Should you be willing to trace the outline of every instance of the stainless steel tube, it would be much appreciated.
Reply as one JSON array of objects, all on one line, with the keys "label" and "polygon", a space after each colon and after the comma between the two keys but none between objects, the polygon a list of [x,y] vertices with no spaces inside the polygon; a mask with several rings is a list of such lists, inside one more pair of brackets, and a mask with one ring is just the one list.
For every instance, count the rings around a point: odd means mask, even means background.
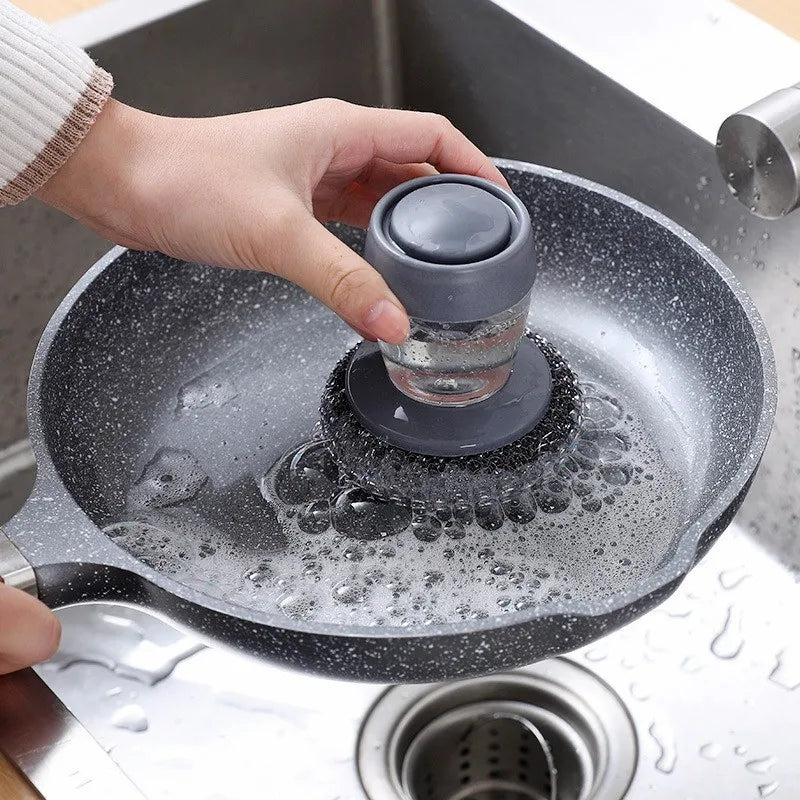
[{"label": "stainless steel tube", "polygon": [[792,87],[779,90],[725,119],[719,131],[716,150],[719,165],[730,191],[753,213],[763,218],[774,219],[787,215],[800,205],[800,83]]}]

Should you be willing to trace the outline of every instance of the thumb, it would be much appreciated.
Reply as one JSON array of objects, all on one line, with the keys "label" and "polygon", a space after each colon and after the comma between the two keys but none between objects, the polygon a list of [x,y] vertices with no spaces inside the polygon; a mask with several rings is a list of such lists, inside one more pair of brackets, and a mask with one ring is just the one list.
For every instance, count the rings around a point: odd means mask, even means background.
[{"label": "thumb", "polygon": [[0,581],[0,675],[50,658],[57,648],[60,636],[60,624],[55,615],[45,606],[33,597]]},{"label": "thumb", "polygon": [[409,336],[409,321],[405,310],[378,272],[310,215],[304,214],[302,221],[298,220],[290,236],[290,245],[284,252],[285,263],[277,265],[280,274],[296,283],[319,299],[361,334],[393,344],[402,344]]}]

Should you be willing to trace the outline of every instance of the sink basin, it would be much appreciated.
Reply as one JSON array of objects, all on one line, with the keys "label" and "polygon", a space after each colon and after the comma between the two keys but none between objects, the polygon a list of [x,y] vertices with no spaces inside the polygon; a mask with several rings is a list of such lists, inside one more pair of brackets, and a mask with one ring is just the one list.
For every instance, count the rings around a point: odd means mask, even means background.
[{"label": "sink basin", "polygon": [[[97,46],[93,54],[116,74],[119,99],[170,113],[216,113],[331,94],[366,103],[389,103],[445,113],[488,153],[537,162],[591,178],[643,201],[676,220],[719,254],[754,298],[772,337],[781,392],[775,431],[752,490],[732,526],[669,602],[633,624],[568,658],[601,679],[623,703],[635,732],[636,767],[625,798],[794,797],[800,776],[790,724],[800,711],[800,636],[788,610],[799,603],[800,542],[795,530],[800,510],[800,342],[797,319],[800,306],[800,214],[773,223],[751,217],[728,193],[717,170],[712,143],[689,119],[677,121],[513,14],[514,3],[485,0],[405,0],[393,9],[385,2],[275,2],[267,13],[257,0],[230,3],[210,1]],[[219,649],[201,649],[142,611],[93,607],[64,610],[65,650],[41,675],[152,800],[170,797],[229,798],[249,796],[253,787],[269,796],[318,800],[365,800],[355,755],[362,721],[386,687],[335,683],[274,668]],[[35,338],[60,294],[106,245],[35,204],[0,214],[0,273],[12,263],[38,277],[16,298],[0,298],[0,333],[16,354],[2,365],[0,447],[24,439],[21,383]],[[0,465],[0,520],[21,505],[35,471],[23,443],[14,445]],[[183,654],[154,680],[138,668],[148,645]],[[85,626],[108,633],[100,650]],[[334,20],[342,38],[331,46]],[[370,800],[396,800],[389,792]]]}]

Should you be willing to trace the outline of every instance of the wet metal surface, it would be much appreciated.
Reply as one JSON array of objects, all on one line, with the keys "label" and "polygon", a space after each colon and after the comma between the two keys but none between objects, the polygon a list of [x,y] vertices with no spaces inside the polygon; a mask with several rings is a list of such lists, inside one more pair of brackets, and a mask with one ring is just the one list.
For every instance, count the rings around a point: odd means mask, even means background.
[{"label": "wet metal surface", "polygon": [[[151,800],[191,797],[200,800],[235,800],[251,796],[255,787],[269,796],[315,800],[364,800],[354,762],[358,732],[367,711],[384,690],[381,686],[324,680],[269,666],[222,649],[204,649],[175,662],[172,647],[182,637],[139,611],[96,607],[60,612],[65,625],[64,647],[56,662],[38,671]],[[800,589],[791,574],[734,525],[670,600],[653,613],[569,657],[607,682],[622,697],[635,724],[640,759],[627,798],[657,800],[702,796],[795,800],[800,771],[795,752],[794,723],[800,711],[800,635],[788,610],[800,603]],[[132,644],[131,625],[141,630],[140,648],[149,652],[161,647],[174,672],[157,682],[138,672],[142,657]],[[120,642],[116,671],[98,663],[97,653],[84,647],[86,626],[107,630],[104,659]],[[722,631],[730,638],[727,650],[714,652]],[[740,617],[740,627],[730,630],[731,608]]]}]

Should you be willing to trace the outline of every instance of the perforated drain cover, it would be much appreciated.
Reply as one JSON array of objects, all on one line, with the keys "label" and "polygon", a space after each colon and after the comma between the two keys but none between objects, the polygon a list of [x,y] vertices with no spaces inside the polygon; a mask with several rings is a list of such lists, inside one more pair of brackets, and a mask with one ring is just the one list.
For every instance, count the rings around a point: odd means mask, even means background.
[{"label": "perforated drain cover", "polygon": [[514,672],[453,683],[395,687],[386,692],[371,711],[363,727],[358,746],[358,764],[363,786],[371,800],[540,800],[554,796],[553,776],[556,780],[558,800],[622,800],[636,771],[637,743],[634,726],[620,698],[593,673],[566,659],[553,659]]}]

